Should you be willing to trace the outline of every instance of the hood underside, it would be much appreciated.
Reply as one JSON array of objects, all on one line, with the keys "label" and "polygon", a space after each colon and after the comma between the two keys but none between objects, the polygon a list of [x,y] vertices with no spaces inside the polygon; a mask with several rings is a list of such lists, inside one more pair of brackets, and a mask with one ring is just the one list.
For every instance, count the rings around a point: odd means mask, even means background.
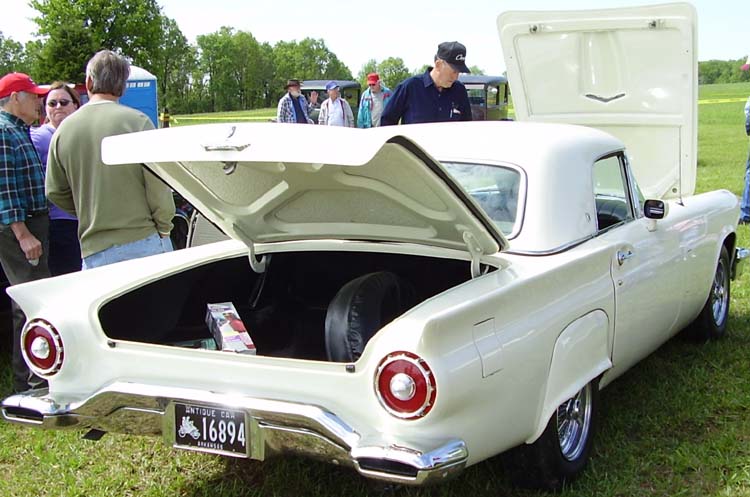
[{"label": "hood underside", "polygon": [[697,86],[696,10],[686,2],[630,8],[582,11],[530,12],[506,12],[498,17],[498,26],[514,102],[517,119],[579,124],[599,128],[618,137],[626,144],[638,182],[647,198],[667,198],[693,194],[695,187],[697,148]]}]

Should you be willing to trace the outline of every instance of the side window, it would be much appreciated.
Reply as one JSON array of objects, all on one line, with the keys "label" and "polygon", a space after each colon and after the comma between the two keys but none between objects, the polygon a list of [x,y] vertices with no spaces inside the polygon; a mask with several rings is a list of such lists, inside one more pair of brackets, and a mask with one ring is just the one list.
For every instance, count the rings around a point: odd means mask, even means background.
[{"label": "side window", "polygon": [[601,231],[634,219],[633,209],[630,203],[626,177],[624,171],[624,163],[619,155],[602,158],[594,164],[594,192],[597,215],[598,230]]}]

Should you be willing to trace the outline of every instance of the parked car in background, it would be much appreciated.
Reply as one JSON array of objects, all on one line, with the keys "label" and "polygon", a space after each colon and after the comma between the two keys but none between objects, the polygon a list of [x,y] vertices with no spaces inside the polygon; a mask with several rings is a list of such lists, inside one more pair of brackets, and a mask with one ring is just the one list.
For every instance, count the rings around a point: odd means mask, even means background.
[{"label": "parked car in background", "polygon": [[[48,380],[49,388],[20,393],[2,400],[3,419],[39,428],[92,430],[94,440],[105,431],[159,436],[174,448],[259,460],[290,453],[325,460],[377,480],[413,485],[445,481],[469,466],[499,454],[509,476],[520,484],[558,489],[583,471],[591,454],[600,412],[599,391],[684,328],[701,342],[722,337],[728,328],[731,279],[739,273],[748,251],[737,247],[738,198],[724,190],[695,195],[697,84],[694,9],[686,4],[571,13],[520,12],[501,15],[499,25],[512,79],[521,72],[531,84],[513,86],[525,119],[569,122],[477,122],[420,124],[359,130],[341,127],[215,124],[112,136],[103,142],[103,160],[109,164],[144,163],[232,239],[9,288],[30,319],[22,333],[23,354],[32,371]],[[206,315],[209,304],[233,303],[232,321],[252,337],[254,353],[221,351],[224,334],[212,342]],[[553,84],[569,92],[578,87],[587,92],[558,104],[536,73],[545,57],[567,57]],[[625,65],[641,75],[610,87]],[[613,56],[608,70],[588,50]],[[346,143],[347,147],[321,147],[319,143]]]},{"label": "parked car in background", "polygon": [[472,111],[472,117],[474,121],[489,120],[506,120],[508,116],[509,94],[509,87],[506,76],[494,76],[463,74],[459,74],[459,81],[463,83],[467,90]]},{"label": "parked car in background", "polygon": [[[318,105],[310,113],[310,117],[317,125],[320,109],[320,105],[327,97],[325,86],[331,80],[303,80],[301,90],[307,100],[310,101],[310,93],[315,90],[318,94]],[[361,86],[359,82],[348,80],[333,80],[338,84],[341,90],[341,96],[349,103],[353,113],[355,124],[356,122],[361,92]]]}]

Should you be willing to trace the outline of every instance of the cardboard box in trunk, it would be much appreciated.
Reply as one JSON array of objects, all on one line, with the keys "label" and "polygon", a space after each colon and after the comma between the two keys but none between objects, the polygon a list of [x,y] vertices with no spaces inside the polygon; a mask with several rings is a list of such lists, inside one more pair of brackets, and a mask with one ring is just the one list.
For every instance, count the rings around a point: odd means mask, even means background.
[{"label": "cardboard box in trunk", "polygon": [[223,303],[209,303],[206,318],[206,322],[216,342],[219,349],[226,351],[231,351],[246,354],[255,354],[256,350],[255,346],[246,328],[232,302],[225,302]]}]

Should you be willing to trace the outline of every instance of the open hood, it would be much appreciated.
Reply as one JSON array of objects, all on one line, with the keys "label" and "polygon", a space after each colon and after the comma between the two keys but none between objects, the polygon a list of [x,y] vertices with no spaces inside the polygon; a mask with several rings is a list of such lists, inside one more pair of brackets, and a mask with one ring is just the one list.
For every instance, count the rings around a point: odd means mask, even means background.
[{"label": "open hood", "polygon": [[684,2],[664,5],[584,11],[506,12],[498,17],[498,26],[517,119],[581,124],[602,129],[618,137],[626,144],[639,185],[647,198],[667,198],[693,194],[695,187],[697,151],[697,86],[696,11]]},{"label": "open hood", "polygon": [[369,133],[354,129],[269,123],[265,124],[210,124],[149,131],[106,138],[103,143],[103,161],[108,164],[143,163],[181,194],[228,235],[247,244],[252,252],[256,243],[328,238],[347,240],[366,240],[413,243],[469,251],[473,261],[478,255],[495,253],[508,243],[482,211],[452,179],[442,166],[412,141],[399,135],[397,126],[392,133]]}]

